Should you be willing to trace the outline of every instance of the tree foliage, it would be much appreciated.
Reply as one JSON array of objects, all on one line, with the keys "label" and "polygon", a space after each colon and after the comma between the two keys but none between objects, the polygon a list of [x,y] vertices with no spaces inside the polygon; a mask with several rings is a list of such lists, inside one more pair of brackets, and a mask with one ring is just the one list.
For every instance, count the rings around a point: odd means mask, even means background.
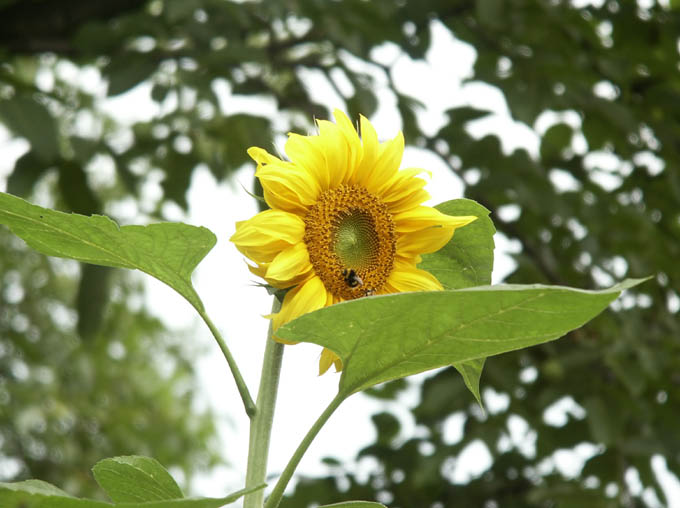
[{"label": "tree foliage", "polygon": [[[632,472],[664,502],[664,494],[651,467],[650,457],[662,455],[671,471],[680,474],[680,445],[676,413],[680,403],[678,299],[680,239],[680,74],[678,70],[679,9],[648,2],[612,0],[576,7],[576,2],[525,0],[336,1],[308,0],[237,3],[219,0],[155,0],[148,2],[72,2],[4,0],[0,4],[0,121],[16,135],[27,139],[31,148],[19,158],[6,184],[9,192],[25,196],[41,182],[56,181],[63,209],[82,213],[109,212],[113,202],[129,195],[141,200],[149,182],[161,180],[163,197],[140,205],[148,214],[161,216],[168,200],[186,207],[185,193],[193,170],[202,163],[220,180],[246,162],[246,146],[269,146],[273,135],[283,129],[307,132],[312,117],[326,117],[334,104],[319,104],[302,77],[311,71],[325,77],[343,99],[351,116],[373,114],[380,99],[376,78],[382,77],[399,112],[407,141],[429,149],[466,182],[465,194],[490,210],[497,230],[521,245],[509,282],[540,282],[596,289],[617,279],[655,274],[657,280],[629,293],[622,303],[626,314],[613,309],[565,340],[488,360],[482,384],[507,398],[506,407],[481,415],[453,368],[426,379],[413,417],[422,430],[417,436],[401,436],[399,419],[386,412],[374,416],[379,439],[360,453],[378,462],[367,481],[337,466],[329,477],[301,482],[287,506],[334,502],[340,497],[385,500],[391,506],[572,506],[632,506],[646,503],[625,478]],[[451,108],[446,124],[434,133],[419,120],[419,97],[405,96],[389,65],[375,61],[375,49],[389,43],[416,61],[426,57],[435,23],[476,49],[473,79],[501,89],[512,116],[542,136],[537,156],[521,148],[507,153],[499,136],[472,137],[469,126],[490,112],[469,107]],[[75,80],[73,71],[102,73],[112,97],[133,89],[145,91],[156,105],[154,117],[125,127],[102,111],[100,93]],[[116,326],[88,294],[107,295],[107,271],[82,269],[77,298],[80,323],[92,320],[81,332]],[[493,459],[489,470],[463,484],[453,483],[446,471],[472,442],[483,443]],[[593,442],[596,451],[575,474],[566,474],[555,466],[555,453]],[[10,239],[2,250],[3,262],[42,264]],[[236,99],[257,100],[277,112],[276,118],[231,108]],[[577,409],[559,423],[545,417],[546,411],[569,397]],[[533,447],[509,440],[510,421],[524,421]],[[464,421],[464,437],[452,443],[442,431],[452,415]],[[26,354],[32,347],[21,332],[4,339],[8,347]],[[31,286],[30,268],[16,276],[3,265],[3,296],[12,276]],[[404,381],[373,390],[377,397],[396,398]],[[17,308],[3,304],[4,322],[20,321]],[[114,169],[111,179],[93,178],[103,161]],[[12,398],[23,408],[30,408],[32,389]],[[3,451],[21,443],[15,434],[4,434]],[[42,296],[26,291],[38,309],[26,315],[38,316]],[[54,297],[59,301],[72,297],[74,277],[68,277],[71,292]],[[39,470],[30,474],[61,484]],[[64,281],[50,272],[50,287]],[[349,488],[338,494],[336,479]],[[512,206],[519,214],[504,214]]]},{"label": "tree foliage", "polygon": [[[108,302],[96,334],[88,339],[77,333],[77,319],[74,304],[80,270],[75,262],[50,259],[33,251],[3,228],[0,232],[0,249],[2,265],[2,284],[0,321],[0,396],[2,403],[0,426],[4,480],[34,477],[63,486],[68,492],[90,495],[97,491],[89,471],[91,466],[104,456],[137,453],[153,454],[170,466],[176,467],[189,479],[192,473],[215,463],[217,455],[211,446],[215,439],[215,428],[210,414],[186,411],[195,405],[191,348],[182,343],[183,338],[165,330],[163,325],[142,308],[143,292],[138,280],[125,278],[113,272]],[[172,435],[157,431],[159,427],[174,429]]]}]

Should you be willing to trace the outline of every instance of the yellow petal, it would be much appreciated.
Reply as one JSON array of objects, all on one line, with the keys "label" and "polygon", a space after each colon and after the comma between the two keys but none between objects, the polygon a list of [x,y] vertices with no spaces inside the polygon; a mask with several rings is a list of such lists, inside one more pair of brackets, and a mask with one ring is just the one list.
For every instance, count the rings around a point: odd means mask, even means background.
[{"label": "yellow petal", "polygon": [[309,256],[307,248],[303,241],[280,252],[268,266],[265,279],[275,285],[283,285],[310,271],[312,267],[309,260]]},{"label": "yellow petal", "polygon": [[293,213],[305,214],[308,207],[315,203],[320,192],[319,182],[301,166],[289,163],[285,164],[269,164],[259,167],[255,174],[262,184],[265,199],[272,208],[284,210]]},{"label": "yellow petal", "polygon": [[411,232],[438,225],[452,227],[456,228],[464,226],[476,219],[476,217],[470,216],[452,216],[445,214],[434,208],[426,206],[419,206],[393,215],[396,232]]},{"label": "yellow petal", "polygon": [[255,246],[260,245],[265,238],[273,237],[277,239],[291,244],[301,242],[304,235],[305,227],[303,219],[298,215],[279,210],[274,210],[270,209],[259,213],[245,221],[240,221],[236,223],[236,231],[230,239],[232,242],[247,245]]},{"label": "yellow petal", "polygon": [[311,136],[304,136],[293,133],[289,133],[289,137],[285,145],[285,151],[288,156],[294,163],[304,167],[317,181],[322,192],[328,190],[330,180],[325,156],[319,147],[319,143],[314,141]]},{"label": "yellow petal", "polygon": [[393,175],[387,186],[383,189],[382,194],[385,196],[394,196],[399,194],[405,192],[405,189],[412,189],[421,188],[426,184],[425,180],[418,176],[425,173],[431,176],[430,172],[421,168],[406,168],[398,171]]},{"label": "yellow petal", "polygon": [[345,183],[348,170],[348,163],[349,147],[346,139],[338,126],[331,122],[324,120],[317,120],[319,131],[319,136],[312,138],[318,145],[320,150],[324,153],[329,177],[329,187],[334,188]]},{"label": "yellow petal", "polygon": [[372,168],[367,170],[368,175],[363,182],[364,187],[370,192],[376,195],[382,195],[383,191],[391,185],[392,179],[397,173],[402,159],[404,148],[404,140],[403,135],[400,131],[395,138],[380,145],[378,155]]},{"label": "yellow petal", "polygon": [[378,155],[380,149],[377,134],[374,128],[368,119],[360,114],[360,127],[362,146],[362,157],[355,171],[353,183],[361,186],[366,187],[366,183],[370,178],[371,172],[376,163]]},{"label": "yellow petal", "polygon": [[338,109],[335,109],[333,113],[338,127],[344,138],[349,149],[347,163],[347,172],[345,176],[344,183],[353,181],[355,171],[362,157],[363,149],[357,132],[351,121],[346,114]]},{"label": "yellow petal", "polygon": [[398,254],[404,257],[408,257],[435,252],[448,243],[452,238],[455,228],[449,227],[439,227],[435,226],[422,230],[409,233],[405,233],[398,236],[396,248]]},{"label": "yellow petal", "polygon": [[391,292],[400,292],[423,291],[442,290],[443,288],[437,279],[433,275],[426,271],[419,269],[407,262],[403,262],[396,261],[394,267],[386,284]]},{"label": "yellow petal", "polygon": [[259,277],[264,278],[265,275],[268,267],[269,263],[258,263],[258,264],[254,266],[247,263],[246,263],[248,268],[250,272]]},{"label": "yellow petal", "polygon": [[[273,328],[275,332],[281,326],[302,315],[326,306],[328,297],[326,289],[320,278],[316,276],[313,276],[307,280],[288,292],[285,297],[280,311],[273,316]],[[275,336],[276,341],[287,342]]]},{"label": "yellow petal", "polygon": [[324,348],[321,354],[319,365],[319,375],[321,375],[328,371],[331,365],[335,364],[336,372],[342,371],[342,363],[339,357],[332,351],[330,349]]},{"label": "yellow petal", "polygon": [[278,253],[295,244],[302,242],[305,229],[304,221],[299,216],[280,210],[266,210],[245,221],[236,222],[236,231],[230,239],[236,246],[238,250],[251,259],[259,263],[271,262]]},{"label": "yellow petal", "polygon": [[421,178],[416,177],[425,171],[418,168],[410,168],[399,171],[395,174],[388,186],[381,191],[381,199],[387,204],[389,209],[392,214],[397,214],[411,209],[418,206],[429,199],[430,195],[423,188],[427,182]]},{"label": "yellow petal", "polygon": [[251,147],[246,151],[252,159],[260,165],[267,164],[282,162],[280,159],[270,154],[265,150],[259,147]]},{"label": "yellow petal", "polygon": [[[421,189],[412,189],[408,192],[402,195],[397,199],[391,202],[385,201],[391,214],[395,215],[411,209],[420,205],[431,198],[430,194],[424,189],[420,188]],[[413,180],[421,180],[416,178]]]}]

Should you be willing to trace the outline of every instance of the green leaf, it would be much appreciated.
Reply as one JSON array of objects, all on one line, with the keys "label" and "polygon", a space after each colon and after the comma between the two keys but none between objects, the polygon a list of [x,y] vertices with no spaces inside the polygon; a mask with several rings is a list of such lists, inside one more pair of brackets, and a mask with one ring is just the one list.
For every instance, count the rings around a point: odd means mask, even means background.
[{"label": "green leaf", "polygon": [[[24,481],[11,483],[4,483],[0,482],[0,492],[24,492],[28,494],[45,495],[53,495],[65,497],[70,497],[67,493],[52,484],[39,480],[32,479]],[[4,499],[1,496],[0,499]]]},{"label": "green leaf", "polygon": [[377,439],[377,443],[388,447],[399,434],[401,427],[400,421],[392,414],[387,412],[382,412],[370,416],[376,429]]},{"label": "green leaf", "polygon": [[573,130],[568,124],[559,123],[550,127],[544,134],[541,140],[540,151],[542,160],[549,162],[560,157],[561,152],[570,145],[573,134]]},{"label": "green leaf", "polygon": [[347,108],[350,118],[358,118],[359,114],[363,114],[370,117],[376,111],[378,103],[373,87],[366,87],[355,81],[355,85],[360,85],[355,87],[355,92],[353,96],[346,99]]},{"label": "green leaf", "polygon": [[79,499],[74,498],[55,486],[39,480],[29,480],[25,481],[12,483],[0,483],[0,505],[4,508],[109,508],[113,505],[98,501]]},{"label": "green leaf", "polygon": [[112,270],[110,268],[88,264],[84,264],[81,268],[81,274],[76,301],[76,307],[78,315],[77,331],[81,338],[87,341],[93,339],[100,330],[105,318],[105,311],[109,302],[109,283]]},{"label": "green leaf", "polygon": [[445,113],[449,116],[450,120],[449,125],[454,124],[464,125],[468,122],[482,118],[491,114],[491,110],[485,110],[467,106],[462,106],[460,107],[452,108],[445,111]]},{"label": "green leaf", "polygon": [[63,491],[48,483],[37,480],[29,480],[15,483],[0,483],[0,507],[5,508],[110,508],[114,507],[119,508],[218,508],[234,502],[246,494],[264,488],[265,484],[252,488],[242,489],[223,498],[191,498],[164,500],[147,502],[124,502],[113,505],[108,503],[87,499],[80,499],[72,497]]},{"label": "green leaf", "polygon": [[48,167],[37,155],[35,151],[29,151],[23,155],[16,161],[12,172],[7,179],[7,191],[13,194],[21,196],[28,196],[37,182],[45,173]]},{"label": "green leaf", "polygon": [[551,341],[584,324],[605,309],[624,290],[632,287],[647,279],[629,279],[611,288],[598,291],[589,291],[557,286],[531,285],[509,285],[487,286],[450,291],[405,293],[372,297],[340,303],[302,316],[280,328],[276,335],[288,340],[313,343],[329,348],[339,355],[344,365],[339,387],[340,393],[348,395],[382,382],[441,367],[474,360]]},{"label": "green leaf", "polygon": [[119,226],[108,217],[95,215],[89,217],[76,214],[68,214],[36,206],[9,194],[0,193],[0,223],[8,226],[12,232],[23,239],[29,246],[46,255],[69,258],[88,263],[121,268],[138,269],[160,280],[179,292],[199,311],[203,311],[203,305],[191,282],[191,274],[197,265],[213,247],[216,241],[214,234],[206,228],[177,223],[160,223],[147,226]]},{"label": "green leaf", "polygon": [[123,502],[166,500],[184,498],[183,493],[173,478],[159,462],[153,458],[138,456],[122,456],[105,459],[97,463],[92,470],[96,481],[106,492],[115,503]]},{"label": "green leaf", "polygon": [[242,489],[231,494],[223,498],[189,498],[169,500],[165,500],[149,502],[117,503],[115,508],[219,508],[225,505],[233,503],[245,495],[264,488],[267,484],[263,484],[255,487]]},{"label": "green leaf", "polygon": [[474,396],[482,409],[484,408],[483,403],[481,399],[479,386],[482,370],[485,362],[485,358],[479,358],[464,362],[459,362],[453,363],[453,367],[456,368],[463,378],[464,382],[466,386]]},{"label": "green leaf", "polygon": [[504,12],[503,13],[504,2],[500,0],[477,0],[476,5],[476,11],[477,17],[481,25],[486,25],[492,27],[501,27],[505,19]]},{"label": "green leaf", "polygon": [[320,506],[319,508],[388,508],[384,505],[379,503],[374,502],[360,501],[351,501],[347,502],[344,502],[327,505]]},{"label": "green leaf", "polygon": [[435,275],[445,289],[459,289],[476,286],[491,284],[491,275],[493,267],[494,239],[495,228],[489,216],[490,211],[475,201],[467,199],[458,199],[443,203],[435,207],[444,214],[455,216],[476,216],[478,219],[462,228],[456,230],[454,236],[448,244],[438,251],[434,253],[423,255],[423,260],[417,267]]},{"label": "green leaf", "polygon": [[[434,207],[448,215],[457,216],[476,215],[478,219],[464,227],[457,230],[449,243],[437,252],[424,255],[419,267],[435,275],[445,289],[459,289],[483,285],[490,285],[494,258],[494,243],[493,236],[496,231],[487,209],[475,201],[467,199],[458,199],[442,203]],[[479,404],[483,407],[479,391],[480,379],[484,362],[484,358],[465,362],[459,362],[453,365],[459,371],[466,385],[474,395]]]},{"label": "green leaf", "polygon": [[607,404],[601,397],[595,396],[590,396],[584,402],[584,408],[586,409],[588,416],[587,422],[590,429],[593,440],[606,446],[611,446],[615,444],[619,444],[623,433],[621,428],[622,416],[615,414],[616,408],[614,404]]},{"label": "green leaf", "polygon": [[89,186],[86,173],[82,165],[73,161],[63,161],[58,165],[59,173],[59,189],[69,211],[81,214],[92,214],[101,211],[101,205],[97,196]]},{"label": "green leaf", "polygon": [[43,163],[51,163],[58,157],[59,153],[58,135],[55,120],[44,105],[26,96],[18,96],[10,100],[0,101],[0,117],[14,134],[24,137],[30,142],[32,150]]},{"label": "green leaf", "polygon": [[108,91],[107,89],[108,96],[115,96],[127,91],[149,78],[158,67],[155,61],[145,56],[126,53],[113,59],[109,65],[105,68],[105,72],[109,80]]},{"label": "green leaf", "polygon": [[75,158],[82,166],[86,165],[98,151],[105,147],[96,140],[78,136],[71,136],[69,141],[74,152]]},{"label": "green leaf", "polygon": [[164,101],[171,89],[171,87],[157,83],[153,85],[151,92],[151,96],[154,101],[161,103]]}]

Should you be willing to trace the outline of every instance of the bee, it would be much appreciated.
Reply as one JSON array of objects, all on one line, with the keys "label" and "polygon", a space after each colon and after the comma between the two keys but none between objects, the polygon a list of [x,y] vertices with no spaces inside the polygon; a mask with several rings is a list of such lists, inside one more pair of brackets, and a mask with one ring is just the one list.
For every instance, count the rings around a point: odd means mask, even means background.
[{"label": "bee", "polygon": [[363,281],[359,275],[357,275],[354,269],[343,269],[341,273],[344,278],[345,283],[351,288],[354,288],[359,286],[363,286]]}]

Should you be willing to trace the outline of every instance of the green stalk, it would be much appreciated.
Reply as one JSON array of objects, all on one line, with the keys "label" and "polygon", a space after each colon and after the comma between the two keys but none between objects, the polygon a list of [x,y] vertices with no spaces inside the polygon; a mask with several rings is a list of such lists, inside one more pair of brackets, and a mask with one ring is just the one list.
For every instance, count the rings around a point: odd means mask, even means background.
[{"label": "green stalk", "polygon": [[253,401],[247,386],[233,357],[218,329],[210,319],[205,310],[196,308],[196,309],[212,333],[220,348],[228,364],[237,386],[238,390],[243,402],[246,413],[252,419],[256,412],[256,407]]},{"label": "green stalk", "polygon": [[263,508],[277,508],[283,496],[285,489],[300,461],[302,457],[320,430],[334,412],[345,399],[347,395],[339,392],[315,422],[305,436],[289,461],[284,470],[275,487]]},{"label": "green stalk", "polygon": [[[270,323],[263,360],[260,384],[257,399],[257,411],[251,419],[247,470],[246,475],[246,487],[253,487],[264,483],[266,477],[269,448],[273,419],[277,395],[281,366],[284,348],[283,344],[274,341],[272,337],[272,324]],[[262,508],[264,499],[264,488],[253,493],[246,495],[244,499],[244,508]],[[274,298],[272,313],[278,312],[280,308],[280,303],[278,299]]]}]

